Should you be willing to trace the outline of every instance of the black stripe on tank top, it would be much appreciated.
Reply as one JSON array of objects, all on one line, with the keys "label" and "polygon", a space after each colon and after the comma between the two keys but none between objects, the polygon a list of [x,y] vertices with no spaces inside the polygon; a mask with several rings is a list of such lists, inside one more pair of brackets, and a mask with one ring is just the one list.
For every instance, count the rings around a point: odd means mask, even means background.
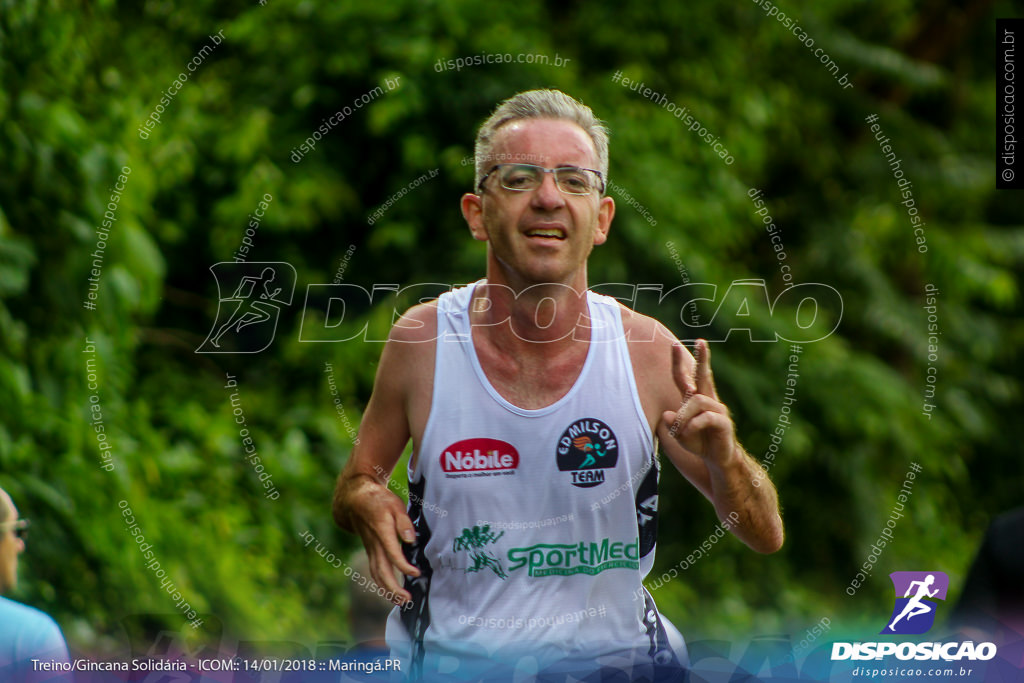
[{"label": "black stripe on tank top", "polygon": [[415,543],[402,546],[404,554],[408,562],[420,570],[420,577],[405,577],[404,587],[411,595],[411,608],[403,609],[401,613],[401,619],[412,641],[411,667],[413,680],[422,676],[423,662],[425,654],[424,636],[430,624],[429,592],[432,575],[432,568],[424,551],[431,537],[431,531],[423,515],[423,495],[426,483],[426,476],[421,476],[419,483],[409,483],[409,499],[408,514],[415,528],[416,538]]},{"label": "black stripe on tank top", "polygon": [[639,541],[639,557],[646,557],[654,548],[657,540],[658,520],[658,500],[659,470],[657,460],[652,452],[649,468],[639,486],[634,500],[637,517],[637,521]]},{"label": "black stripe on tank top", "polygon": [[645,602],[643,619],[650,644],[647,655],[651,658],[655,673],[654,680],[658,681],[679,680],[675,677],[684,670],[669,642],[668,637],[652,597],[645,589],[644,596]]}]

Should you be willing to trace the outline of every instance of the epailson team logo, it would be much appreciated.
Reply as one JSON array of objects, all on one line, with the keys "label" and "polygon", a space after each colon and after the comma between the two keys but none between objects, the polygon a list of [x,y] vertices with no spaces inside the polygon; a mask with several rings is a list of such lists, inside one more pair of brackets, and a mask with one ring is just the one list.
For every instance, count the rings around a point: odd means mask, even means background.
[{"label": "epailson team logo", "polygon": [[617,440],[609,426],[602,421],[592,418],[584,418],[574,422],[563,433],[559,440],[557,448],[557,465],[559,470],[569,472],[571,476],[571,483],[578,488],[588,488],[598,486],[605,481],[605,470],[616,467],[618,456]]}]

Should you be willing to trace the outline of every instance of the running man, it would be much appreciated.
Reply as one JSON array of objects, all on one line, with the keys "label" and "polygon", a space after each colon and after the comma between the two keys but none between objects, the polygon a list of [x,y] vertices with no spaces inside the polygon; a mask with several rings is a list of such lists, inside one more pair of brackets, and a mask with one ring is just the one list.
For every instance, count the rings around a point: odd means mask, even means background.
[{"label": "running man", "polygon": [[908,621],[915,616],[928,613],[932,611],[934,607],[928,603],[923,602],[923,597],[933,597],[940,591],[937,587],[933,592],[927,589],[936,582],[934,575],[930,574],[922,581],[914,581],[910,583],[904,597],[905,598],[909,597],[915,586],[917,586],[917,592],[907,603],[904,608],[900,613],[889,625],[888,630],[894,632],[894,627],[896,623],[905,616]]},{"label": "running man", "polygon": [[[608,133],[589,108],[557,90],[524,91],[501,104],[479,130],[476,142],[476,192],[463,195],[460,206],[473,238],[487,243],[486,278],[408,310],[390,332],[353,452],[338,480],[333,507],[335,523],[363,538],[375,582],[397,595],[387,630],[388,644],[415,678],[446,670],[449,681],[491,670],[490,660],[520,672],[583,676],[590,672],[625,672],[627,680],[677,679],[687,660],[682,639],[641,584],[653,564],[657,526],[657,443],[679,472],[713,504],[719,520],[739,516],[731,531],[757,553],[775,553],[784,541],[775,487],[751,483],[765,473],[737,442],[729,411],[716,395],[707,341],[698,340],[696,361],[664,325],[587,289],[587,261],[592,249],[607,241],[616,206],[605,194],[608,166]],[[386,481],[411,438],[408,510]],[[481,570],[479,554],[501,561],[501,572]],[[474,547],[452,541],[469,536]]]}]

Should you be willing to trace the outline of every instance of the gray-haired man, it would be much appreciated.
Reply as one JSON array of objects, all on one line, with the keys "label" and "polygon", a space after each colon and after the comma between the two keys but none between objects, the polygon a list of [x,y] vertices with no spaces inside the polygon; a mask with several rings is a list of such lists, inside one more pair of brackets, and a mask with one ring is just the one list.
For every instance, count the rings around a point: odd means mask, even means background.
[{"label": "gray-haired man", "polygon": [[[730,530],[757,552],[775,552],[784,542],[775,489],[737,441],[727,407],[716,397],[707,342],[698,341],[696,361],[663,324],[587,290],[587,260],[594,247],[607,241],[616,205],[604,194],[608,170],[608,132],[589,108],[557,90],[538,90],[518,94],[501,104],[479,131],[476,144],[476,192],[463,195],[460,206],[473,238],[487,243],[486,278],[407,311],[390,332],[354,451],[338,481],[334,511],[337,524],[362,536],[375,580],[398,596],[388,627],[388,642],[416,675],[442,671],[455,658],[462,668],[453,676],[488,671],[488,659],[519,671],[583,676],[594,670],[624,672],[630,680],[677,677],[687,658],[679,634],[660,614],[641,581],[653,565],[657,518],[657,443],[679,471],[713,504],[720,520],[737,520]],[[414,446],[409,465],[409,510],[385,484],[410,438]],[[394,568],[406,575],[404,590],[394,579]]]}]

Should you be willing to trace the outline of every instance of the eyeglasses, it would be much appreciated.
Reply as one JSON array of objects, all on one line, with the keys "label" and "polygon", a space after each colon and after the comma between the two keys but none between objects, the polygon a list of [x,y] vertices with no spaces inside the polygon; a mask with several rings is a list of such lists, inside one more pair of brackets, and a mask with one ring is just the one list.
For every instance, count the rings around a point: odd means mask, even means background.
[{"label": "eyeglasses", "polygon": [[595,190],[603,193],[604,189],[602,174],[598,171],[571,166],[565,166],[552,169],[530,164],[507,163],[495,165],[482,177],[477,189],[482,191],[485,181],[497,170],[497,176],[502,187],[510,191],[525,192],[536,190],[543,182],[544,174],[552,173],[557,187],[564,194],[583,196],[591,194]]},{"label": "eyeglasses", "polygon": [[30,520],[26,519],[21,519],[12,522],[0,523],[0,528],[11,529],[16,537],[23,540],[27,537],[28,529],[30,526]]}]

